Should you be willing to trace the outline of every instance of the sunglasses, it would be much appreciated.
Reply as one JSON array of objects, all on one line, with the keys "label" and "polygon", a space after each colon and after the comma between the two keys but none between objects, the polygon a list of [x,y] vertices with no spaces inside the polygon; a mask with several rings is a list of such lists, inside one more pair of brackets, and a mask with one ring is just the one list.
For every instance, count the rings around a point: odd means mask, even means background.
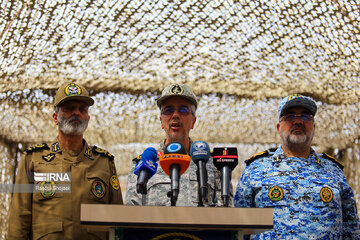
[{"label": "sunglasses", "polygon": [[298,116],[303,122],[309,122],[313,120],[313,116],[311,114],[307,114],[303,113],[301,114],[287,114],[282,117],[281,117],[280,121],[290,122],[294,122]]},{"label": "sunglasses", "polygon": [[175,111],[177,110],[180,115],[186,116],[190,114],[191,110],[189,107],[185,106],[181,106],[178,108],[173,107],[175,106],[168,106],[164,107],[161,111],[162,116],[163,115],[167,115],[168,116],[174,114]]}]

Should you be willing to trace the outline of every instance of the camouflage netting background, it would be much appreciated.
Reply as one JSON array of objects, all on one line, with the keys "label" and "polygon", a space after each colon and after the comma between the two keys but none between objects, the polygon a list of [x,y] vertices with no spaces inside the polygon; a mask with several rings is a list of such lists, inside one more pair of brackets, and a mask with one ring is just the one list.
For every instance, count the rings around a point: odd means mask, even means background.
[{"label": "camouflage netting background", "polygon": [[[116,156],[116,162],[123,190],[126,186],[126,177],[132,158],[150,146],[155,146],[165,137],[159,122],[159,112],[155,105],[155,100],[166,85],[176,82],[189,84],[199,97],[198,121],[191,136],[194,140],[205,140],[212,146],[238,146],[240,162],[255,153],[278,145],[280,141],[275,128],[277,107],[281,98],[292,93],[301,93],[313,97],[318,103],[319,111],[316,117],[317,127],[314,142],[316,150],[329,152],[346,166],[345,172],[355,192],[358,201],[360,201],[359,170],[359,154],[360,52],[360,4],[356,1],[307,1],[303,0],[267,1],[212,1],[101,0],[57,1],[34,0],[20,1],[2,0],[0,5],[0,121],[1,183],[12,183],[22,150],[30,144],[51,140],[56,137],[56,130],[51,118],[53,98],[56,89],[63,83],[73,81],[83,84],[88,88],[96,103],[91,109],[91,121],[85,138],[90,142],[107,149]],[[1,232],[5,237],[6,219],[10,194],[1,194]],[[235,184],[244,167],[242,162],[233,173]]]}]

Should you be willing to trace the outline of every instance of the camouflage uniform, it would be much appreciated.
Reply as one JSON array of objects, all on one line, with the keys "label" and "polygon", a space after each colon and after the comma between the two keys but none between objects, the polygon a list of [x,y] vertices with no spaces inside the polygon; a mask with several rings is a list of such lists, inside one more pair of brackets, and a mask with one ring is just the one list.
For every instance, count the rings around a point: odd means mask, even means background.
[{"label": "camouflage uniform", "polygon": [[[10,209],[9,230],[8,239],[100,239],[106,236],[101,236],[100,233],[94,233],[88,232],[86,228],[80,225],[80,204],[107,204],[111,203],[122,204],[122,199],[120,186],[116,175],[116,171],[112,155],[105,151],[94,146],[88,146],[84,139],[84,145],[81,151],[72,151],[62,150],[58,140],[48,144],[41,144],[28,148],[25,153],[19,167],[16,179],[16,184],[21,184],[25,185],[30,184],[40,185],[46,182],[40,182],[35,180],[34,173],[51,173],[56,172],[71,173],[71,193],[52,191],[42,191],[31,193],[14,193]],[[59,182],[53,182],[56,186],[60,186]]]},{"label": "camouflage uniform", "polygon": [[256,207],[260,208],[267,207],[274,208],[274,229],[251,237],[251,239],[332,239],[336,240],[343,239],[360,239],[359,222],[353,192],[346,180],[340,164],[333,158],[325,154],[318,155],[312,148],[309,158],[287,157],[280,146],[275,152],[267,151],[256,155],[246,161],[247,165],[238,183],[234,199],[234,207]]},{"label": "camouflage uniform", "polygon": [[[145,205],[171,206],[171,202],[167,194],[171,189],[171,178],[163,171],[159,165],[156,173],[149,180],[147,184],[147,190],[148,192],[145,196]],[[180,190],[176,205],[177,206],[198,206],[199,202],[198,192],[197,167],[195,163],[192,160],[189,167],[186,171],[180,178]],[[208,196],[205,200],[204,206],[222,206],[223,204],[221,198],[221,182],[219,173],[212,163],[212,158],[210,158],[206,165],[208,177]],[[134,169],[137,161],[135,161],[129,172],[127,185],[126,198],[126,205],[142,205],[142,194],[138,194],[136,190],[137,179],[137,175],[134,174]],[[164,152],[165,147],[163,142],[161,143],[158,151]],[[229,205],[232,205],[232,198],[231,201]]]}]

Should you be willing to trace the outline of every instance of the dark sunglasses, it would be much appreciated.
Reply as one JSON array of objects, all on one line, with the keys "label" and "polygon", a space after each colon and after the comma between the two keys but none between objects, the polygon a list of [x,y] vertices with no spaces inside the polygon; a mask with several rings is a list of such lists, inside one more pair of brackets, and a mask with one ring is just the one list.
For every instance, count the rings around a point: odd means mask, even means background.
[{"label": "dark sunglasses", "polygon": [[313,120],[313,116],[311,114],[307,114],[303,113],[301,114],[287,114],[282,117],[281,117],[280,121],[291,122],[295,121],[298,116],[303,122],[309,122]]},{"label": "dark sunglasses", "polygon": [[161,114],[164,115],[170,115],[175,114],[173,113],[177,110],[181,116],[182,115],[185,116],[190,114],[191,110],[189,107],[185,106],[181,106],[178,108],[173,107],[175,106],[168,106],[164,107],[161,111]]}]

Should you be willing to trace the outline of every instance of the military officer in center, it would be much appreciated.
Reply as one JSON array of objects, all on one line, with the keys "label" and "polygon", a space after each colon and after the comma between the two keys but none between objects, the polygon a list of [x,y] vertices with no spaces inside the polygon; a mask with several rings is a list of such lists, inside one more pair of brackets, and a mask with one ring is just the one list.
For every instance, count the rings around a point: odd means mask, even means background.
[{"label": "military officer in center", "polygon": [[[83,86],[71,82],[60,87],[56,94],[54,106],[53,120],[58,127],[58,138],[51,142],[38,144],[28,148],[25,152],[19,166],[15,184],[15,188],[20,188],[19,194],[14,192],[10,209],[8,239],[103,239],[107,237],[102,233],[89,231],[84,227],[80,225],[80,204],[122,204],[123,200],[114,162],[114,156],[99,147],[89,145],[83,138],[83,134],[87,127],[89,119],[88,108],[93,105],[94,101]],[[24,186],[33,186],[33,191],[21,191]],[[50,175],[57,177],[52,179]]]},{"label": "military officer in center", "polygon": [[294,94],[282,99],[278,111],[279,121],[277,125],[277,130],[281,138],[282,144],[279,148],[266,151],[256,155],[245,161],[246,167],[239,181],[234,198],[235,207],[262,207],[274,208],[274,226],[272,230],[256,235],[252,235],[250,239],[324,239],[328,240],[351,239],[360,239],[359,220],[353,192],[346,179],[343,170],[343,166],[330,156],[324,153],[320,154],[316,153],[311,145],[315,129],[314,117],[317,111],[317,104],[310,97]]}]

